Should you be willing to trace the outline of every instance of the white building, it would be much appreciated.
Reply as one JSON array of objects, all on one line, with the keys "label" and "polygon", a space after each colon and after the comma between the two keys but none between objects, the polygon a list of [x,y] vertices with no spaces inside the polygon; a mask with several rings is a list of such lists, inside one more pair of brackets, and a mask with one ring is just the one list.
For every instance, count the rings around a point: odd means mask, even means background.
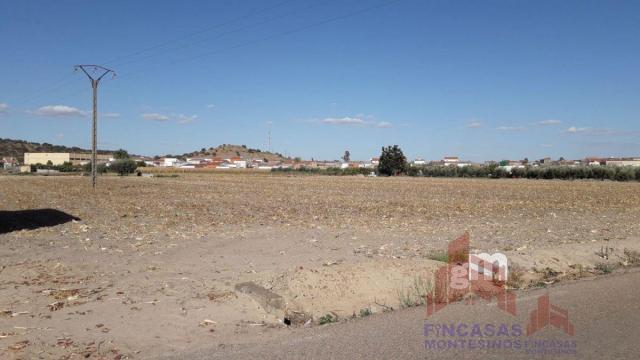
[{"label": "white building", "polygon": [[236,160],[232,162],[234,164],[236,168],[246,168],[248,167],[247,162],[246,160]]},{"label": "white building", "polygon": [[421,158],[419,158],[415,159],[412,163],[414,165],[419,166],[426,165],[426,161],[425,160]]},{"label": "white building", "polygon": [[459,158],[456,156],[445,156],[443,160],[443,162],[445,166],[456,165],[460,162]]},{"label": "white building", "polygon": [[162,166],[169,167],[174,167],[180,161],[176,158],[164,158],[163,161]]},{"label": "white building", "polygon": [[606,165],[609,166],[640,166],[640,158],[612,158],[606,160]]},{"label": "white building", "polygon": [[197,165],[204,164],[211,162],[212,159],[210,158],[187,158],[186,161],[189,164]]}]

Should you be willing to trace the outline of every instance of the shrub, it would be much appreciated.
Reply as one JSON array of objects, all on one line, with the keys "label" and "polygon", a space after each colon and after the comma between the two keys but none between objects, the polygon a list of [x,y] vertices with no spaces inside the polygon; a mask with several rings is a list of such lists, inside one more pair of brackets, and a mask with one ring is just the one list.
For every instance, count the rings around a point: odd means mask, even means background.
[{"label": "shrub", "polygon": [[619,167],[617,168],[616,169],[615,180],[620,181],[627,181],[634,180],[636,175],[634,169],[630,167]]},{"label": "shrub", "polygon": [[511,172],[512,177],[519,178],[524,178],[526,175],[526,169],[524,168],[513,168],[512,167]]},{"label": "shrub", "polygon": [[407,168],[406,174],[409,176],[414,176],[414,177],[423,175],[421,167],[411,166]]},{"label": "shrub", "polygon": [[127,159],[130,157],[127,151],[122,149],[118,149],[120,150],[116,150],[113,154],[114,159],[120,160]]},{"label": "shrub", "polygon": [[438,252],[434,252],[427,255],[427,258],[433,260],[442,262],[447,263],[449,262],[448,255],[446,252],[440,251],[436,251]]},{"label": "shrub", "polygon": [[343,169],[342,174],[343,175],[367,175],[371,173],[371,169],[363,168],[358,168],[349,168]]},{"label": "shrub", "polygon": [[592,172],[593,170],[593,175],[595,179],[604,180],[606,179],[613,180],[615,177],[616,170],[614,168],[603,166],[594,166]]},{"label": "shrub", "polygon": [[57,170],[61,172],[71,172],[79,170],[78,168],[74,166],[71,162],[65,162],[61,165],[53,166],[53,169]]},{"label": "shrub", "polygon": [[540,175],[540,169],[537,167],[528,167],[525,176],[529,179],[538,179]]},{"label": "shrub", "polygon": [[493,176],[495,178],[504,178],[509,176],[510,174],[511,173],[503,168],[499,167],[494,171]]},{"label": "shrub", "polygon": [[117,160],[111,163],[109,167],[109,171],[115,172],[122,176],[133,173],[137,169],[137,165],[135,161],[128,159],[121,160]]},{"label": "shrub", "polygon": [[320,317],[318,322],[321,326],[322,325],[335,322],[337,321],[337,318],[336,318],[330,314],[323,315],[325,316]]},{"label": "shrub", "polygon": [[[107,168],[105,164],[101,163],[99,164],[97,164],[96,172],[99,174],[103,174],[107,172]],[[87,164],[83,165],[83,171],[86,173],[91,173],[91,163],[85,163]]]}]

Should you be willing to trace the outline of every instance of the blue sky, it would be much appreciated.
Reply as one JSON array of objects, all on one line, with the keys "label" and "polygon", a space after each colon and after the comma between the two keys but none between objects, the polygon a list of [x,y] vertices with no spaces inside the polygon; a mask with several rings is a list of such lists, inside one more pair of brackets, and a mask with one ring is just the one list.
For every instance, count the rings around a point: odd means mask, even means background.
[{"label": "blue sky", "polygon": [[640,1],[513,1],[323,0],[293,1],[42,1],[5,1],[0,4],[0,137],[90,147],[91,85],[82,73],[73,73],[73,64],[94,63],[114,68],[119,77],[102,80],[99,95],[99,148],[123,148],[139,154],[181,153],[225,143],[242,144],[266,150],[268,127],[272,128],[272,149],[293,156],[334,160],[350,149],[353,158],[364,159],[378,155],[381,145],[399,144],[410,158],[439,159],[448,154],[475,161],[487,159],[640,155]]}]

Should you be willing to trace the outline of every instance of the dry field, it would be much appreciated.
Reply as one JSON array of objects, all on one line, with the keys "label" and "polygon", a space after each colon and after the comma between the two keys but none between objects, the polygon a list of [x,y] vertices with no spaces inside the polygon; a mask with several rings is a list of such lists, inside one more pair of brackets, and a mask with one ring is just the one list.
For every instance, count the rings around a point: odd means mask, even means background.
[{"label": "dry field", "polygon": [[[178,178],[100,177],[96,193],[90,190],[88,177],[0,176],[0,316],[0,357],[118,357],[144,358],[214,344],[230,344],[282,328],[284,314],[308,313],[316,320],[327,312],[342,320],[365,308],[375,312],[402,305],[406,290],[438,265],[433,254],[446,248],[447,242],[469,231],[473,248],[504,252],[530,274],[542,274],[548,282],[577,270],[597,269],[600,261],[627,265],[634,260],[624,254],[624,249],[640,251],[640,184],[619,182],[287,176],[266,174],[180,174]],[[266,295],[237,288],[236,284],[251,282],[271,291]],[[63,220],[67,214],[76,218],[54,226],[38,227],[30,220]],[[53,209],[64,214],[48,211],[24,212],[20,210]]]}]

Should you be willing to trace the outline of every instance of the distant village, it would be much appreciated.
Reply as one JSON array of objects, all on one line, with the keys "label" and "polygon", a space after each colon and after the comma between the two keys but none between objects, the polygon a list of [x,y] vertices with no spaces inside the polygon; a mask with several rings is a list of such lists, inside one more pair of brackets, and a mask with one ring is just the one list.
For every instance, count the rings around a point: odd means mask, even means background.
[{"label": "distant village", "polygon": [[[248,169],[268,171],[274,169],[346,169],[350,168],[373,169],[379,164],[379,158],[373,157],[365,161],[339,160],[321,161],[315,160],[289,159],[270,160],[266,158],[250,154],[246,156],[221,157],[211,156],[177,157],[155,157],[133,156],[132,160],[137,161],[141,166],[183,169]],[[428,160],[417,158],[409,162],[410,166],[451,166],[460,168],[473,165],[480,166],[498,166],[507,171],[517,168],[551,166],[640,166],[640,157],[618,158],[602,158],[590,157],[577,160],[555,159],[547,158],[530,161],[528,159],[516,160],[486,161],[481,163],[460,160],[458,156],[446,156],[439,160]],[[24,162],[20,163],[15,157],[2,157],[0,166],[4,169],[25,172],[32,172],[32,166],[39,165],[59,166],[65,164],[76,166],[86,165],[91,162],[91,153],[68,153],[26,152],[24,156]],[[108,165],[116,160],[112,154],[97,154],[97,162]]]}]

